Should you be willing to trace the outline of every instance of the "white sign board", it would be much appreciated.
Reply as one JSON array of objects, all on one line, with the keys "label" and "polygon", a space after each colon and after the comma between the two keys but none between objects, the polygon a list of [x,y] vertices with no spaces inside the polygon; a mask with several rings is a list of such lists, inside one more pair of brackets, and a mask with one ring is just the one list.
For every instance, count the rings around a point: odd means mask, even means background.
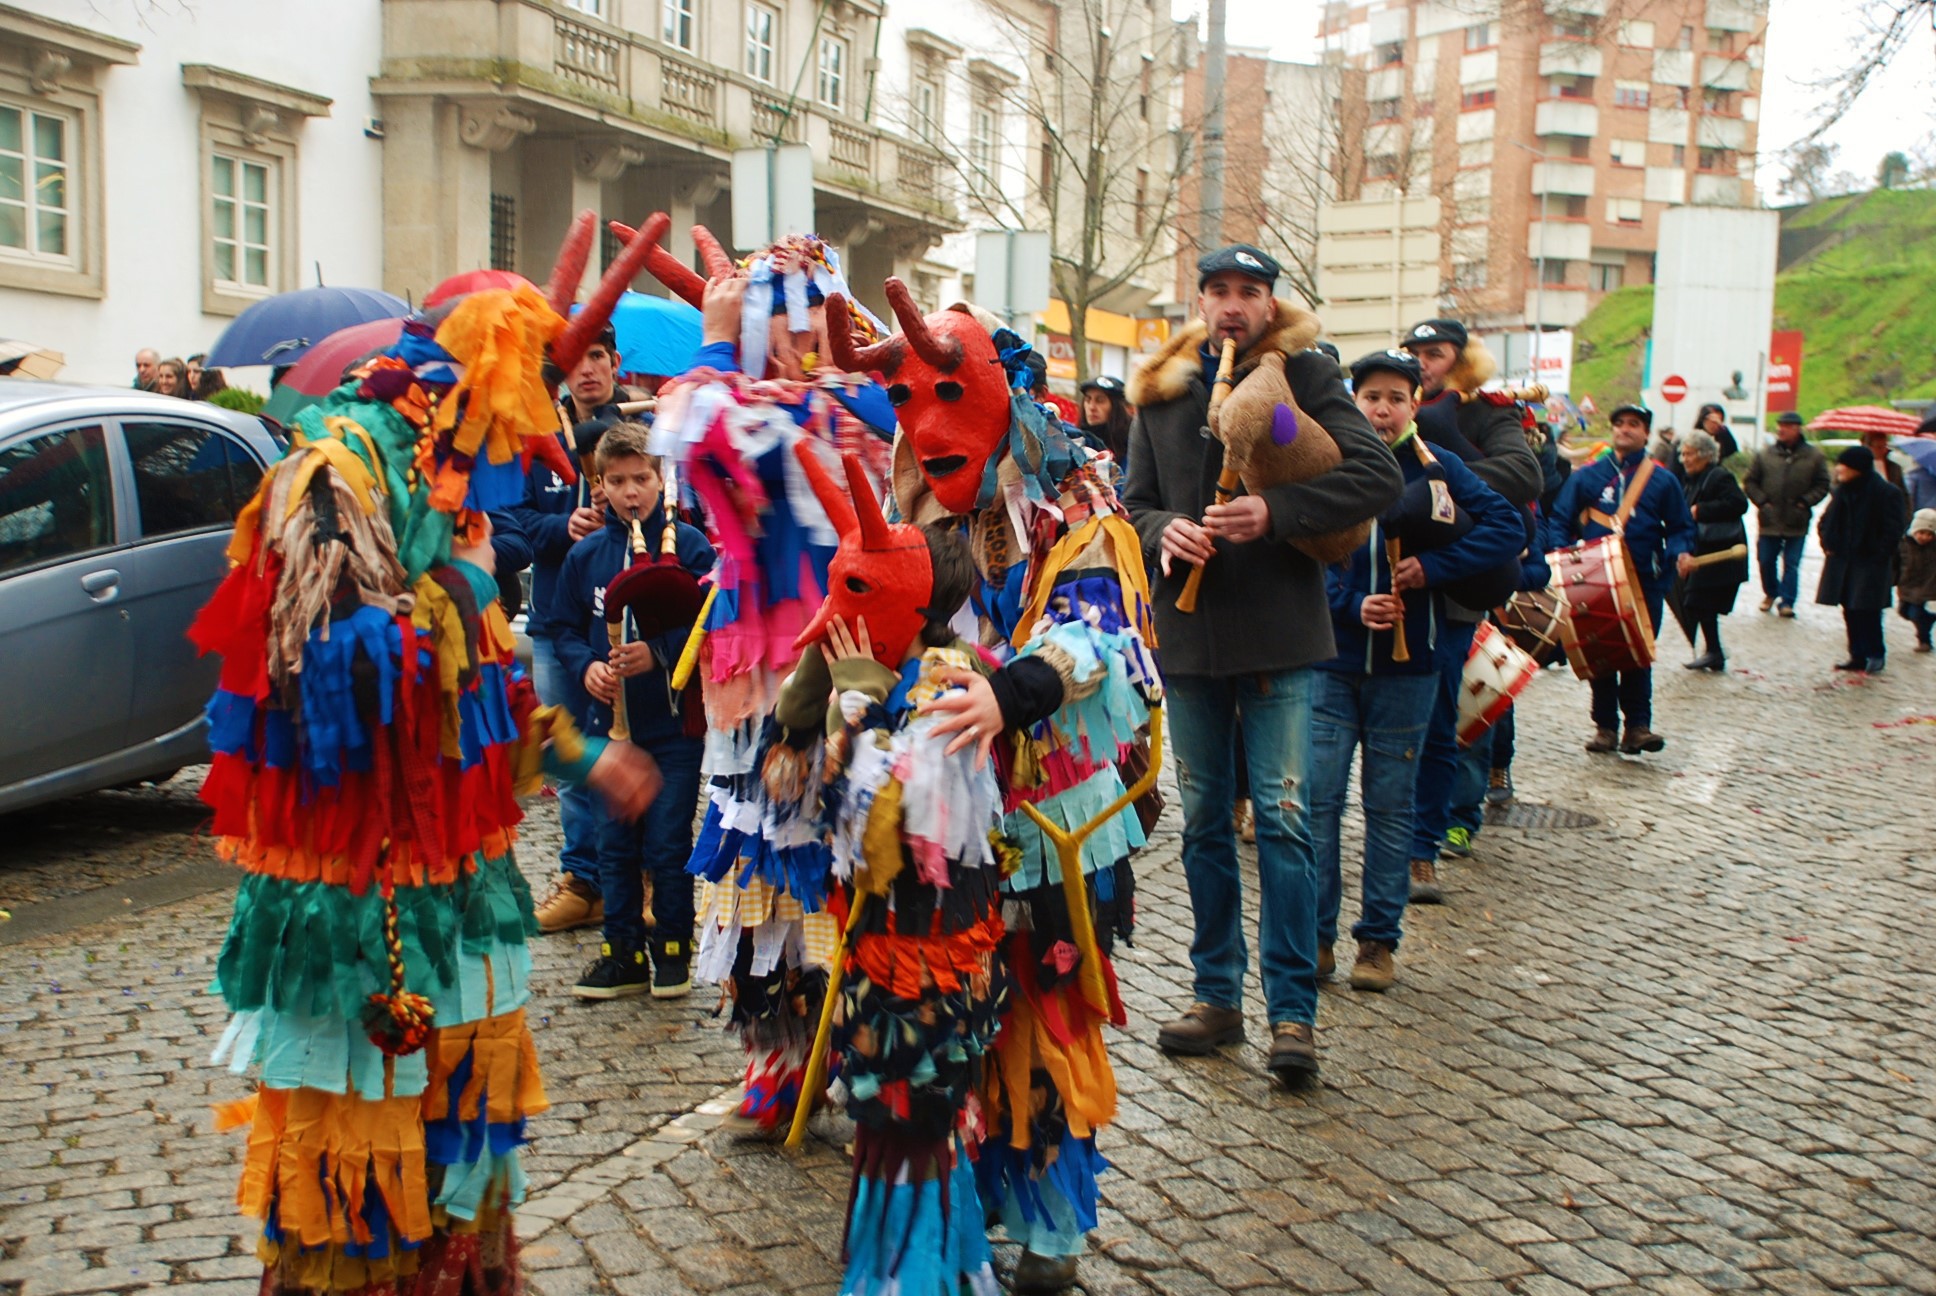
[{"label": "white sign board", "polygon": [[815,227],[813,164],[811,148],[804,144],[785,144],[776,146],[735,150],[731,160],[730,183],[734,246],[743,251],[763,250],[787,234],[812,234]]},{"label": "white sign board", "polygon": [[[1732,417],[1748,414],[1759,431],[1766,398],[1762,375],[1771,332],[1779,216],[1773,211],[1688,205],[1667,210],[1661,216],[1652,332],[1651,387],[1645,396],[1660,422],[1686,429],[1703,403],[1721,403]],[[1663,400],[1658,384],[1672,374],[1686,379],[1686,399],[1673,407]],[[1749,398],[1730,400],[1724,394],[1738,371]],[[1744,448],[1753,449],[1759,433],[1744,438]]]},{"label": "white sign board", "polygon": [[1499,363],[1500,380],[1507,386],[1522,387],[1536,382],[1545,386],[1550,393],[1570,396],[1574,336],[1571,330],[1549,330],[1536,334],[1531,331],[1487,336],[1483,339]]},{"label": "white sign board", "polygon": [[1051,299],[1050,248],[1049,234],[1041,231],[998,230],[981,232],[977,237],[975,263],[975,303],[1010,322],[1046,310]]}]

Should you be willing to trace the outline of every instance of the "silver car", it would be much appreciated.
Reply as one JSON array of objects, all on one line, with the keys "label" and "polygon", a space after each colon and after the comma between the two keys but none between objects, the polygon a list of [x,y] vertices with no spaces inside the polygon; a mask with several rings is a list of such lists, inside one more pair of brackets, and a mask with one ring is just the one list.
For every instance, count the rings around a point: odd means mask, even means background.
[{"label": "silver car", "polygon": [[135,391],[0,379],[0,812],[106,787],[165,778],[180,767],[208,759],[202,712],[215,686],[219,663],[198,656],[184,634],[227,570],[225,552],[236,516],[282,448],[261,420],[213,406]]}]

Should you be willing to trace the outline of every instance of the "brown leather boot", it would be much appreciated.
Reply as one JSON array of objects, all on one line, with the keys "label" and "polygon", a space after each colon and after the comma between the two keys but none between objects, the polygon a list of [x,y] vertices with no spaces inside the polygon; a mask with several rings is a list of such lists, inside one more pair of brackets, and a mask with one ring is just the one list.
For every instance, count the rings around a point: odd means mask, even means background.
[{"label": "brown leather boot", "polygon": [[1273,1025],[1273,1041],[1266,1067],[1287,1086],[1300,1087],[1316,1080],[1319,1069],[1314,1027],[1306,1023],[1282,1022]]},{"label": "brown leather boot", "polygon": [[1393,951],[1391,946],[1381,941],[1361,940],[1358,944],[1358,953],[1348,982],[1353,989],[1383,992],[1395,983],[1396,975]]},{"label": "brown leather boot", "polygon": [[1436,873],[1435,861],[1428,859],[1413,859],[1410,864],[1410,880],[1409,903],[1420,904],[1439,904],[1443,902],[1444,893]]},{"label": "brown leather boot", "polygon": [[1626,754],[1656,753],[1664,749],[1666,742],[1665,738],[1643,726],[1628,726],[1619,749]]},{"label": "brown leather boot", "polygon": [[1599,754],[1610,753],[1616,750],[1618,735],[1613,729],[1599,728],[1595,730],[1595,736],[1585,744],[1585,750],[1590,753]]},{"label": "brown leather boot", "polygon": [[1319,980],[1329,980],[1336,972],[1336,961],[1334,947],[1330,942],[1320,945],[1317,958],[1316,975]]},{"label": "brown leather boot", "polygon": [[1195,1004],[1179,1019],[1159,1028],[1157,1039],[1158,1047],[1167,1052],[1189,1055],[1206,1055],[1227,1044],[1243,1042],[1245,1036],[1244,1019],[1241,1009],[1220,1007],[1200,1002]]},{"label": "brown leather boot", "polygon": [[541,933],[550,934],[580,928],[602,926],[604,919],[604,903],[598,891],[571,874],[560,874],[552,889],[536,907],[536,917]]},{"label": "brown leather boot", "polygon": [[1013,1291],[1020,1296],[1046,1296],[1050,1293],[1063,1292],[1076,1285],[1080,1257],[1074,1255],[1048,1256],[1024,1249],[1013,1272]]}]

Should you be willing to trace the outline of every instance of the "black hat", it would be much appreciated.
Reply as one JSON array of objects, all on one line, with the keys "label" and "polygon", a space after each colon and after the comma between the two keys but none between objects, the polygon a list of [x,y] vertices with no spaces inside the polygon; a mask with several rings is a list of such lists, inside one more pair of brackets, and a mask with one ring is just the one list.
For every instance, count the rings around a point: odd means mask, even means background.
[{"label": "black hat", "polygon": [[1404,350],[1390,349],[1371,353],[1353,362],[1350,372],[1354,388],[1363,382],[1365,377],[1375,372],[1391,372],[1404,378],[1415,390],[1422,382],[1421,370],[1416,358]]},{"label": "black hat", "polygon": [[1280,273],[1279,263],[1267,253],[1252,245],[1239,243],[1226,246],[1204,255],[1198,262],[1199,276],[1199,290],[1214,275],[1225,272],[1237,272],[1259,280],[1273,287]]},{"label": "black hat", "polygon": [[1336,345],[1327,340],[1319,340],[1312,344],[1312,349],[1326,355],[1335,362],[1341,363],[1341,355]]},{"label": "black hat", "polygon": [[1797,412],[1789,411],[1778,415],[1776,421],[1777,425],[1792,425],[1799,426],[1803,424],[1803,419]]},{"label": "black hat", "polygon": [[1123,396],[1125,389],[1122,379],[1107,375],[1096,375],[1079,385],[1079,392],[1086,393],[1092,390],[1100,391],[1113,396]]},{"label": "black hat", "polygon": [[1469,335],[1464,325],[1457,320],[1447,319],[1432,319],[1421,322],[1409,330],[1399,345],[1408,349],[1416,345],[1432,342],[1449,342],[1462,351],[1467,344]]},{"label": "black hat", "polygon": [[1635,404],[1622,404],[1614,408],[1609,415],[1609,424],[1615,421],[1623,414],[1631,414],[1638,417],[1646,428],[1651,429],[1653,415],[1649,408]]},{"label": "black hat", "polygon": [[1848,466],[1860,472],[1871,472],[1875,466],[1875,456],[1865,446],[1855,445],[1846,448],[1837,457],[1838,465]]}]

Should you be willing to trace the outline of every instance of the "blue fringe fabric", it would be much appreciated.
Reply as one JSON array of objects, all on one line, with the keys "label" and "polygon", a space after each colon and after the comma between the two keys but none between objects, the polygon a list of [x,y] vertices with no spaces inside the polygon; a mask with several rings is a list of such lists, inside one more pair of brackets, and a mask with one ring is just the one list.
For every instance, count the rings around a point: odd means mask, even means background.
[{"label": "blue fringe fabric", "polygon": [[849,1206],[841,1296],[998,1296],[997,1284],[972,1170],[960,1137],[922,1140],[864,1126],[856,1132],[854,1171]]}]

